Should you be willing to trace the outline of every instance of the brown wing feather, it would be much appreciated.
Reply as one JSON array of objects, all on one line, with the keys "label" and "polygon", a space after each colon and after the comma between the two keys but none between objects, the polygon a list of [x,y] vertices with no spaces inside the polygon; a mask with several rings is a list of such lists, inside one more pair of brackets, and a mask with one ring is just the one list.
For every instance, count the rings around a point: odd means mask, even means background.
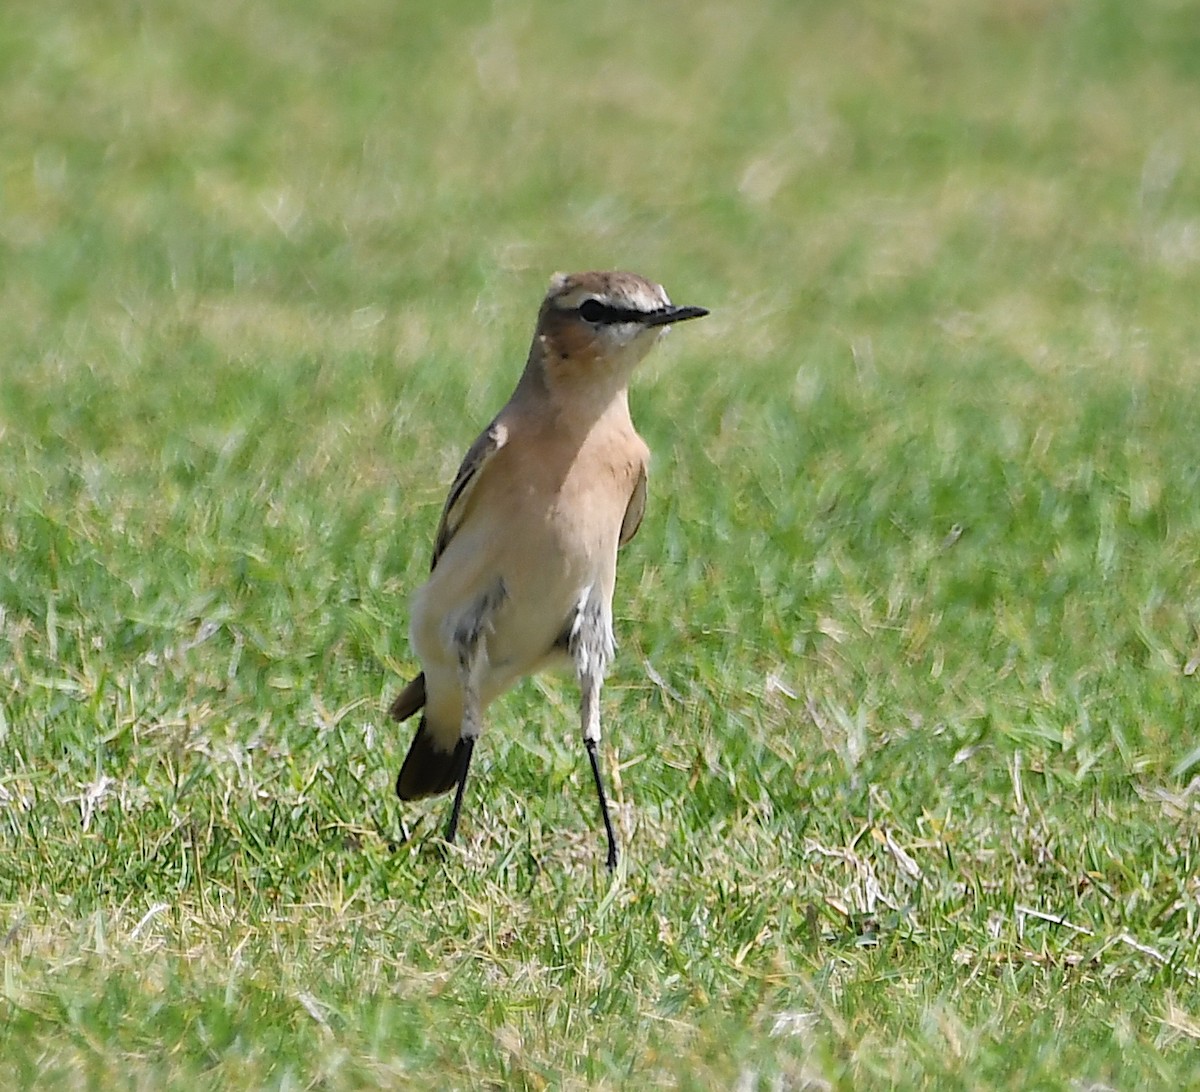
[{"label": "brown wing feather", "polygon": [[397,721],[405,721],[425,705],[426,697],[425,677],[423,671],[406,685],[393,701],[389,709],[390,716]]},{"label": "brown wing feather", "polygon": [[436,534],[431,569],[436,568],[438,561],[465,517],[471,494],[485,466],[507,441],[508,429],[501,423],[495,420],[474,442],[464,458],[448,494]]},{"label": "brown wing feather", "polygon": [[622,522],[619,537],[619,545],[624,546],[633,538],[640,526],[644,514],[647,497],[647,474],[645,464],[639,467],[639,475],[628,503]]}]

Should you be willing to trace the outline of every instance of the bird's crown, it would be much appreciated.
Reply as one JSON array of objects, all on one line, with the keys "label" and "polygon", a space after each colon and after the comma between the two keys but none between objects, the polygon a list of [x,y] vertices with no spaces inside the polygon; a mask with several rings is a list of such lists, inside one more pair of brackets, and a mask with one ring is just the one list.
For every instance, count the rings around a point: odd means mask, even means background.
[{"label": "bird's crown", "polygon": [[694,307],[674,307],[663,286],[634,273],[620,271],[571,273],[555,273],[551,279],[543,308],[545,315],[570,316],[596,328],[634,325],[644,327],[660,326],[707,314],[706,309]]}]

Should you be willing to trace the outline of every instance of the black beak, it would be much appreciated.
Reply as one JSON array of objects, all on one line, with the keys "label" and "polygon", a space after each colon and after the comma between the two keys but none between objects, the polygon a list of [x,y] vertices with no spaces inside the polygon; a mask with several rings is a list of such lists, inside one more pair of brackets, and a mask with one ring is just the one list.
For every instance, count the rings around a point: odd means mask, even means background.
[{"label": "black beak", "polygon": [[671,324],[708,315],[709,311],[703,307],[689,306],[678,307],[674,306],[668,306],[657,311],[646,314],[639,319],[645,326],[659,326]]}]

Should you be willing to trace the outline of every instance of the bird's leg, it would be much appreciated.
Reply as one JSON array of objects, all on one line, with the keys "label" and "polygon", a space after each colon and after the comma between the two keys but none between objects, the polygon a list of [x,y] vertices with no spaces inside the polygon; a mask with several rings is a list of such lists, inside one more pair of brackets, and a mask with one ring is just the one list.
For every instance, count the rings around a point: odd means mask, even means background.
[{"label": "bird's leg", "polygon": [[445,841],[451,843],[455,840],[464,794],[468,770],[476,738],[470,737],[465,737],[461,742],[462,749],[457,786],[450,819],[445,834]]},{"label": "bird's leg", "polygon": [[458,655],[463,701],[459,748],[461,752],[456,789],[452,810],[445,836],[446,842],[453,842],[456,836],[473,749],[482,729],[481,683],[488,666],[488,657],[485,638],[491,628],[494,613],[508,596],[501,581],[494,590],[481,598],[455,628],[453,639]]},{"label": "bird's leg", "polygon": [[597,749],[600,738],[600,712],[599,701],[601,680],[593,676],[584,676],[580,678],[581,692],[581,716],[585,746],[588,754],[607,838],[607,852],[606,865],[610,872],[616,868],[618,857],[617,845],[599,765]]},{"label": "bird's leg", "polygon": [[481,716],[479,692],[479,680],[486,663],[486,652],[482,639],[476,634],[476,638],[460,656],[460,667],[463,691],[463,715],[461,724],[459,748],[461,752],[455,795],[450,819],[445,834],[445,841],[453,843],[457,832],[469,767],[475,743],[481,731]]},{"label": "bird's leg", "polygon": [[609,611],[603,600],[593,596],[590,587],[581,598],[570,630],[569,650],[574,662],[581,692],[581,723],[584,740],[590,762],[608,842],[606,864],[610,872],[615,869],[618,858],[617,844],[601,775],[597,750],[601,736],[600,693],[605,671],[615,651]]}]

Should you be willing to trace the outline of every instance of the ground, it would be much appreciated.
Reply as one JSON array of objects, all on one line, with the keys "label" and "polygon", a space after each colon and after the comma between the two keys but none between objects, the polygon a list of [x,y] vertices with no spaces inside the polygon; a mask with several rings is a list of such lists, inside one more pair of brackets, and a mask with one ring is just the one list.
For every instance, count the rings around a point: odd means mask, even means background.
[{"label": "ground", "polygon": [[[1053,2],[534,4],[251,3],[38,5],[20,0],[0,26],[0,1078],[3,1087],[676,1087],[758,1089],[1187,1087],[1200,1069],[1200,741],[1200,31],[1187,5]],[[415,668],[406,635],[408,598],[423,578],[441,502],[462,452],[513,387],[552,271],[630,267],[713,315],[675,331],[636,378],[633,413],[654,454],[646,520],[621,560],[604,748],[625,857],[611,880],[569,679],[531,681],[494,707],[477,755],[458,847],[440,845],[448,800],[402,807],[391,791],[411,730],[388,723],[385,704]]]}]

